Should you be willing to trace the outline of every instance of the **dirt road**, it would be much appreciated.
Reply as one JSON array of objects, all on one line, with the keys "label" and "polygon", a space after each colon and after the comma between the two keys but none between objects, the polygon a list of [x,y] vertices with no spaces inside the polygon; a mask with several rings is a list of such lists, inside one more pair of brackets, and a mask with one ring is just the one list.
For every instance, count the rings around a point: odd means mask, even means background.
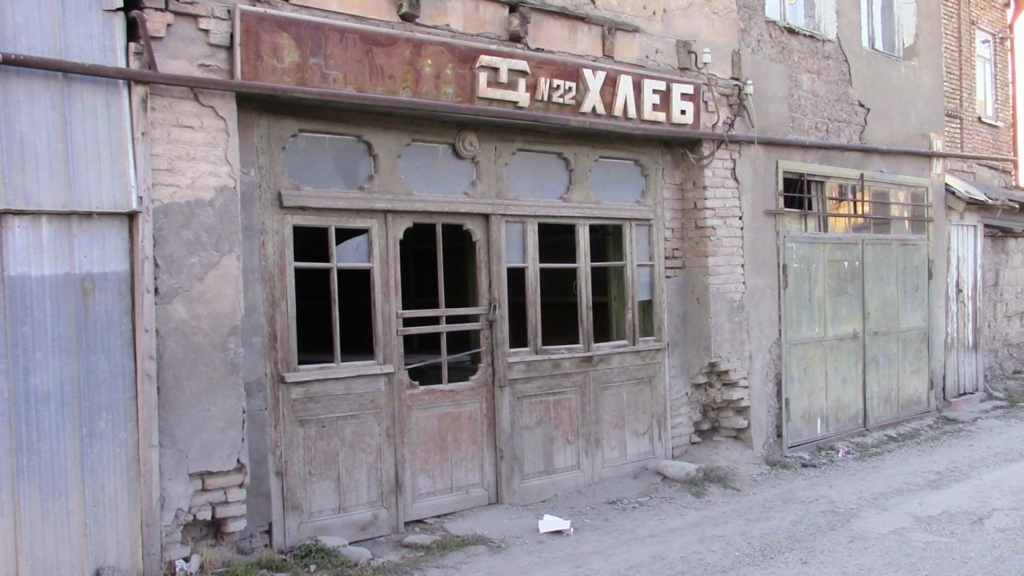
[{"label": "dirt road", "polygon": [[[912,439],[882,444],[817,468],[771,469],[738,477],[739,492],[715,487],[702,499],[646,476],[530,507],[497,506],[454,517],[443,525],[454,533],[482,533],[504,544],[499,550],[476,547],[434,561],[423,573],[432,576],[455,574],[509,576],[758,574],[763,575],[1024,575],[1024,409],[997,410],[972,423],[951,423],[938,418],[911,428]],[[536,535],[536,519],[546,511],[574,520],[575,535]]]}]

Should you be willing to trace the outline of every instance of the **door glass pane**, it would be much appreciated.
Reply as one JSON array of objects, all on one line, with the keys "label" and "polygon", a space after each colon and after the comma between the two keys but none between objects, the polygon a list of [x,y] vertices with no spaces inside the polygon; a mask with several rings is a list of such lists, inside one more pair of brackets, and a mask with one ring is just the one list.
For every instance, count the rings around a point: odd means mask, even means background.
[{"label": "door glass pane", "polygon": [[591,186],[595,197],[602,202],[633,204],[641,199],[645,191],[646,181],[639,165],[633,161],[610,159],[599,159],[594,164],[591,170]]},{"label": "door glass pane", "polygon": [[357,190],[368,182],[374,171],[373,159],[369,147],[365,142],[353,137],[318,134],[299,134],[290,140],[284,151],[282,162],[288,178],[300,186],[319,189],[336,190]]},{"label": "door glass pane", "polygon": [[892,234],[900,234],[905,235],[910,233],[910,221],[898,218],[907,218],[911,215],[910,207],[905,204],[909,202],[909,191],[905,190],[893,190],[892,194],[891,215],[895,218],[892,222]]},{"label": "door glass pane", "polygon": [[[923,191],[911,191],[911,198],[912,202],[919,205],[911,207],[911,215],[915,218],[919,218],[923,219],[928,217],[928,207],[923,205],[927,200],[927,194]],[[927,232],[927,221],[916,220],[911,223],[911,234],[916,235],[925,235]]]},{"label": "door glass pane", "polygon": [[541,324],[541,340],[543,346],[576,345],[580,343],[578,308],[577,293],[578,295],[577,272],[575,268],[542,269],[540,271]]},{"label": "door glass pane", "polygon": [[339,268],[337,275],[340,344],[341,362],[349,362],[374,360],[374,342],[372,316],[372,288],[371,271],[367,269],[352,270]]},{"label": "door glass pane", "polygon": [[872,217],[872,233],[878,235],[887,235],[891,234],[891,219],[890,198],[888,189],[870,189],[870,212]]},{"label": "door glass pane", "polygon": [[550,263],[576,263],[577,244],[576,237],[576,228],[574,224],[559,224],[539,223],[538,228],[538,242],[539,260],[541,264]]},{"label": "door glass pane", "polygon": [[405,230],[400,243],[400,270],[402,309],[407,310],[440,308],[438,281],[436,224],[415,224]]},{"label": "door glass pane", "polygon": [[590,256],[591,262],[599,263],[610,262],[625,262],[623,231],[623,225],[589,225]]},{"label": "door glass pane", "polygon": [[526,264],[525,247],[525,227],[523,222],[507,222],[505,231],[506,251],[505,257],[507,264]]},{"label": "door glass pane", "polygon": [[637,266],[637,299],[638,333],[638,338],[654,337],[654,266]]},{"label": "door glass pane", "polygon": [[473,330],[447,333],[447,350],[448,378],[447,383],[453,383],[466,382],[477,373],[481,360],[481,350],[480,331]]},{"label": "door glass pane", "polygon": [[478,307],[476,245],[470,232],[461,225],[442,224],[443,265],[444,283],[444,308],[450,308]]},{"label": "door glass pane", "polygon": [[626,340],[626,315],[627,303],[625,294],[626,282],[625,266],[611,266],[609,267],[592,267],[591,272],[591,281],[594,343],[599,343]]},{"label": "door glass pane", "polygon": [[641,263],[646,262],[652,262],[651,229],[651,225],[637,225],[635,228],[636,261]]},{"label": "door glass pane", "polygon": [[506,168],[506,178],[511,194],[520,198],[558,200],[568,192],[570,184],[570,171],[566,161],[560,154],[523,151],[518,151],[511,157]]},{"label": "door glass pane", "polygon": [[293,226],[293,247],[294,261],[301,263],[330,263],[328,234],[329,229],[324,227]]},{"label": "door glass pane", "polygon": [[335,256],[336,262],[340,264],[349,263],[370,263],[370,250],[369,231],[365,229],[355,229],[335,228]]},{"label": "door glass pane", "polygon": [[509,328],[509,347],[513,349],[528,348],[527,314],[526,268],[507,268],[507,288],[508,294],[507,313]]},{"label": "door glass pane", "polygon": [[404,366],[408,373],[411,380],[422,386],[426,386],[443,384],[443,360],[441,352],[441,334],[433,333],[429,334],[406,335],[403,340],[404,348]]},{"label": "door glass pane", "polygon": [[327,269],[294,269],[297,357],[298,365],[328,364],[335,362],[333,332],[333,319],[331,291],[331,271]]}]

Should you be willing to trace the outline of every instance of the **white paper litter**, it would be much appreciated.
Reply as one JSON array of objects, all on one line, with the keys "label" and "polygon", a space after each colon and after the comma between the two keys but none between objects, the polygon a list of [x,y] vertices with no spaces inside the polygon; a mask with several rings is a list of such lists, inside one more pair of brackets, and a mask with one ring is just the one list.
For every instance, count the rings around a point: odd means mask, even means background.
[{"label": "white paper litter", "polygon": [[549,514],[545,514],[542,519],[538,521],[538,529],[540,533],[561,532],[568,534],[573,534],[573,529],[571,526],[571,521],[560,518]]}]

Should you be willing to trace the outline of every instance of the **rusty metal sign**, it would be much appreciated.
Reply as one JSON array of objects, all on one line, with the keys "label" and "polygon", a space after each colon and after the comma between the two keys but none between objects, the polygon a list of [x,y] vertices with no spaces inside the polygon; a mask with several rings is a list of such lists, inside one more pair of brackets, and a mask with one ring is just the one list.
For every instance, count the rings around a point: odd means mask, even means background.
[{"label": "rusty metal sign", "polygon": [[235,43],[236,78],[241,80],[407,99],[412,103],[437,102],[459,105],[466,113],[487,117],[500,109],[528,112],[532,120],[562,124],[575,120],[643,126],[677,127],[683,130],[699,129],[701,85],[678,77],[478,43],[257,9],[240,7],[236,12]]}]

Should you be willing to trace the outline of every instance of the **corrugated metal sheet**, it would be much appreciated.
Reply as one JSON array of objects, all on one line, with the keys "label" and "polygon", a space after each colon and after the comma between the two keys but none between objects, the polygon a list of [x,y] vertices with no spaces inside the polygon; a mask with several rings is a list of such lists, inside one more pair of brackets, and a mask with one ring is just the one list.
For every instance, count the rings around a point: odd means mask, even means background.
[{"label": "corrugated metal sheet", "polygon": [[[120,82],[21,69],[7,68],[0,70],[0,178],[0,208],[40,210],[126,211],[135,207],[133,171],[131,165],[131,129],[127,86]],[[111,1],[87,0],[1,0],[0,5],[0,50],[122,67],[126,63],[125,15],[102,9]]]},{"label": "corrugated metal sheet", "polygon": [[127,216],[7,215],[0,217],[0,253],[3,257],[0,278],[0,330],[7,332],[0,348],[2,374],[0,403],[0,509],[0,573],[4,576],[64,575],[91,576],[98,566],[112,565],[133,576],[141,573],[140,503],[130,257],[130,220]]}]

